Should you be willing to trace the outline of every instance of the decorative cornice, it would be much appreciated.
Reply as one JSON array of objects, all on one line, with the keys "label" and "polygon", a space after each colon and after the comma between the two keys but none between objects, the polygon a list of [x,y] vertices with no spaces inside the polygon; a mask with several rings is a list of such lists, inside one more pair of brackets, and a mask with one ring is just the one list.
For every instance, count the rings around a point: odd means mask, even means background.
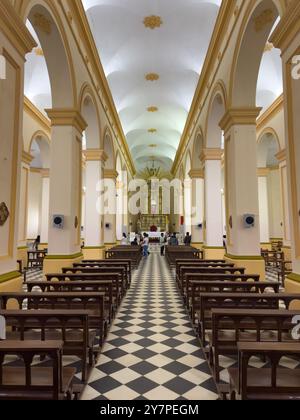
[{"label": "decorative cornice", "polygon": [[42,168],[31,167],[30,170],[31,173],[41,174]]},{"label": "decorative cornice", "polygon": [[287,11],[282,17],[279,23],[274,31],[271,36],[270,41],[275,47],[281,49],[282,53],[287,49],[292,42],[297,33],[299,33],[300,29],[300,4],[299,0],[292,0],[288,7]]},{"label": "decorative cornice", "polygon": [[191,170],[189,173],[189,177],[192,179],[204,179],[204,171],[200,169],[198,170]]},{"label": "decorative cornice", "polygon": [[11,1],[7,0],[0,0],[0,24],[1,30],[7,37],[12,44],[17,50],[24,60],[26,54],[32,51],[37,45],[34,39],[26,27],[21,19],[17,14],[11,3]]},{"label": "decorative cornice", "polygon": [[110,169],[105,169],[104,172],[104,178],[107,179],[111,179],[115,180],[117,179],[119,174],[118,173],[116,170]]},{"label": "decorative cornice", "polygon": [[280,163],[286,161],[287,159],[287,153],[286,149],[284,149],[282,150],[275,155],[276,158]]},{"label": "decorative cornice", "polygon": [[22,153],[22,162],[30,166],[30,165],[34,158],[31,154],[26,152],[26,151],[23,150]]},{"label": "decorative cornice", "polygon": [[259,130],[266,126],[269,121],[273,118],[282,110],[283,110],[284,104],[284,97],[282,93],[272,104],[257,120],[257,130]]},{"label": "decorative cornice", "polygon": [[50,170],[48,169],[42,168],[40,171],[42,178],[49,178],[50,176]]},{"label": "decorative cornice", "polygon": [[258,167],[257,172],[258,177],[266,177],[270,174],[271,170],[270,168],[259,168]]},{"label": "decorative cornice", "polygon": [[212,160],[222,160],[222,157],[224,152],[222,149],[216,148],[213,148],[209,149],[203,149],[203,150],[200,156],[200,159],[202,162]]},{"label": "decorative cornice", "polygon": [[78,130],[81,134],[87,127],[87,124],[79,111],[75,109],[69,108],[63,109],[46,109],[47,114],[51,121],[51,126],[72,126]]},{"label": "decorative cornice", "polygon": [[224,116],[221,120],[219,124],[220,128],[225,132],[228,132],[232,126],[237,125],[255,125],[256,127],[257,122],[257,118],[263,108],[257,107],[253,108],[232,108],[227,111]]},{"label": "decorative cornice", "polygon": [[108,157],[105,151],[100,149],[89,149],[82,152],[86,161],[87,162],[91,161],[95,161],[106,162],[108,159]]},{"label": "decorative cornice", "polygon": [[45,131],[48,136],[50,136],[51,130],[51,124],[48,118],[42,114],[36,106],[25,96],[24,99],[24,111],[40,125]]}]

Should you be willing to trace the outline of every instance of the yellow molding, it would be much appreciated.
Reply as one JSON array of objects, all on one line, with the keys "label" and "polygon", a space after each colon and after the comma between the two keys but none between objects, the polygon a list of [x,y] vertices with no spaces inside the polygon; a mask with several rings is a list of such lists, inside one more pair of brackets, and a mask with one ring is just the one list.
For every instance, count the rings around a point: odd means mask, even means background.
[{"label": "yellow molding", "polygon": [[270,38],[270,42],[277,48],[279,48],[283,52],[290,46],[295,36],[299,33],[300,29],[300,4],[299,0],[292,0],[289,5],[286,12],[280,21],[278,25]]},{"label": "yellow molding", "polygon": [[200,159],[201,161],[218,160],[222,160],[222,157],[224,152],[222,149],[216,148],[206,148],[208,149],[203,149],[202,154],[201,152]]},{"label": "yellow molding", "polygon": [[34,158],[30,153],[27,153],[27,152],[23,150],[22,153],[22,162],[28,165],[30,165]]},{"label": "yellow molding", "polygon": [[33,48],[37,46],[36,42],[29,32],[21,19],[17,14],[11,3],[11,1],[7,0],[0,0],[0,24],[1,30],[7,37],[12,44],[17,50],[23,59],[24,59],[25,54],[31,52]]},{"label": "yellow molding", "polygon": [[204,177],[204,171],[200,169],[201,170],[191,170],[189,173],[189,177],[192,179],[199,179],[197,178],[203,179]]},{"label": "yellow molding", "polygon": [[58,109],[46,109],[47,114],[51,121],[51,126],[73,126],[81,133],[87,128],[87,124],[81,114],[78,110],[71,108]]},{"label": "yellow molding", "polygon": [[258,167],[257,172],[258,177],[267,177],[270,173],[271,169],[270,171],[270,168],[259,168]]},{"label": "yellow molding", "polygon": [[[85,57],[89,58],[84,62],[93,82],[96,76],[97,90],[98,96],[106,113],[108,121],[112,126],[113,132],[117,131],[118,135],[114,135],[118,143],[119,138],[121,142],[120,147],[123,151],[126,158],[130,173],[134,176],[136,172],[135,166],[129,148],[112,95],[108,84],[94,39],[81,0],[70,0],[64,3],[68,3],[68,12],[72,17],[72,22],[68,19],[70,28],[73,33],[79,52],[81,53],[82,48],[78,41],[79,38],[84,47]],[[60,2],[61,6],[66,14],[68,14],[61,1]],[[74,32],[73,25],[77,28],[79,35]],[[105,104],[103,103],[103,99],[100,94],[100,90],[103,94]],[[111,115],[113,122],[111,124],[109,115]],[[90,71],[90,66],[93,71],[93,76]]]},{"label": "yellow molding", "polygon": [[43,179],[44,178],[49,178],[50,176],[50,171],[51,170],[42,168],[40,171],[40,173]]},{"label": "yellow molding", "polygon": [[105,169],[104,172],[104,178],[108,179],[112,179],[116,180],[117,179],[119,174],[118,173],[116,170],[112,169]]},{"label": "yellow molding", "polygon": [[276,158],[280,163],[286,161],[287,157],[287,154],[286,149],[284,149],[282,150],[275,155]]},{"label": "yellow molding", "polygon": [[278,97],[266,111],[258,118],[257,123],[257,128],[258,132],[260,130],[267,125],[269,121],[275,117],[279,112],[283,110],[284,104],[284,98],[283,94]]},{"label": "yellow molding", "polygon": [[51,131],[51,124],[48,118],[40,112],[40,111],[25,95],[24,100],[24,111],[40,125],[45,130],[46,134],[50,137]]},{"label": "yellow molding", "polygon": [[224,132],[228,132],[232,126],[237,125],[255,125],[256,127],[257,118],[262,108],[258,107],[250,108],[232,108],[227,111],[224,116],[221,120],[219,125]]},{"label": "yellow molding", "polygon": [[108,157],[105,151],[104,150],[96,149],[89,149],[82,152],[85,159],[85,161],[97,161],[106,162],[108,158]]}]

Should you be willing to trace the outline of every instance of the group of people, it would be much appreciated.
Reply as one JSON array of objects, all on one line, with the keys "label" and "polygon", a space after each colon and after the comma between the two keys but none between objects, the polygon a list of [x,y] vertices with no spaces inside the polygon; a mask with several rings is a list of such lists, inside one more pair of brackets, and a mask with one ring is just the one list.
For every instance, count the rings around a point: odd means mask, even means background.
[{"label": "group of people", "polygon": [[[161,256],[165,256],[165,247],[169,245],[170,246],[179,246],[179,242],[178,237],[176,233],[171,234],[169,233],[162,233],[159,240]],[[139,234],[136,234],[134,239],[131,243],[132,246],[141,246],[143,251],[143,256],[147,258],[150,254],[149,247],[150,249],[150,239],[148,234],[144,233],[143,235]],[[192,237],[188,231],[183,241],[185,246],[191,246]],[[120,245],[129,245],[129,241],[128,237],[126,233],[124,233]]]}]

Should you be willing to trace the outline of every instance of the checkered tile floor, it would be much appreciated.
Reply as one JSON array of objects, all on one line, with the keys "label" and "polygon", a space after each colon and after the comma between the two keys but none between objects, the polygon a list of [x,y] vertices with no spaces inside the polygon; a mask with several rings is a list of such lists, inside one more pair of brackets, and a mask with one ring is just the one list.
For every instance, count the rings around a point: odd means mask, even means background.
[{"label": "checkered tile floor", "polygon": [[184,309],[172,275],[165,262],[153,248],[150,257],[142,263],[138,271],[134,273],[132,287],[125,299],[109,335],[98,364],[91,374],[89,382],[81,399],[133,400],[137,399],[152,400],[214,400],[218,398],[214,382],[210,374],[209,369]]}]

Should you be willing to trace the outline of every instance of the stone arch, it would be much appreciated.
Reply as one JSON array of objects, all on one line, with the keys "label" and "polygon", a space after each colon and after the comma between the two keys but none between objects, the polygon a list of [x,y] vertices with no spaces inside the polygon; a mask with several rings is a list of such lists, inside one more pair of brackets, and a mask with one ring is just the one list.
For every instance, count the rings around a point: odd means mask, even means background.
[{"label": "stone arch", "polygon": [[107,156],[107,160],[105,166],[106,169],[116,169],[116,155],[114,147],[113,138],[110,130],[107,126],[104,131],[104,133],[103,148]]},{"label": "stone arch", "polygon": [[221,120],[224,115],[227,108],[227,96],[225,87],[223,83],[219,81],[216,85],[212,93],[209,105],[206,123],[205,136],[205,144],[206,148],[214,148],[214,149],[222,147],[222,131],[220,128],[219,124]]},{"label": "stone arch", "polygon": [[192,150],[192,168],[193,170],[197,170],[202,168],[200,157],[203,150],[204,144],[204,138],[202,128],[200,127],[197,132],[195,136],[193,145]]},{"label": "stone arch", "polygon": [[87,123],[87,127],[84,135],[86,142],[86,149],[101,149],[101,125],[99,112],[95,95],[91,87],[86,83],[82,87],[79,99],[81,114]]},{"label": "stone arch", "polygon": [[[63,24],[53,2],[48,0],[39,1],[34,0],[21,3],[21,16],[23,16],[24,22],[28,19],[32,25],[40,42],[46,62],[50,80],[52,99],[52,108],[77,108],[76,81],[75,72],[70,47],[67,40],[67,36],[65,32]],[[58,61],[60,63],[59,72],[57,66]]]},{"label": "stone arch", "polygon": [[248,5],[238,37],[237,46],[234,55],[231,69],[229,95],[229,106],[232,108],[238,108],[243,107],[250,108],[256,106],[256,98],[257,84],[260,66],[264,50],[272,29],[278,17],[282,16],[285,7],[284,0],[251,0]]}]

